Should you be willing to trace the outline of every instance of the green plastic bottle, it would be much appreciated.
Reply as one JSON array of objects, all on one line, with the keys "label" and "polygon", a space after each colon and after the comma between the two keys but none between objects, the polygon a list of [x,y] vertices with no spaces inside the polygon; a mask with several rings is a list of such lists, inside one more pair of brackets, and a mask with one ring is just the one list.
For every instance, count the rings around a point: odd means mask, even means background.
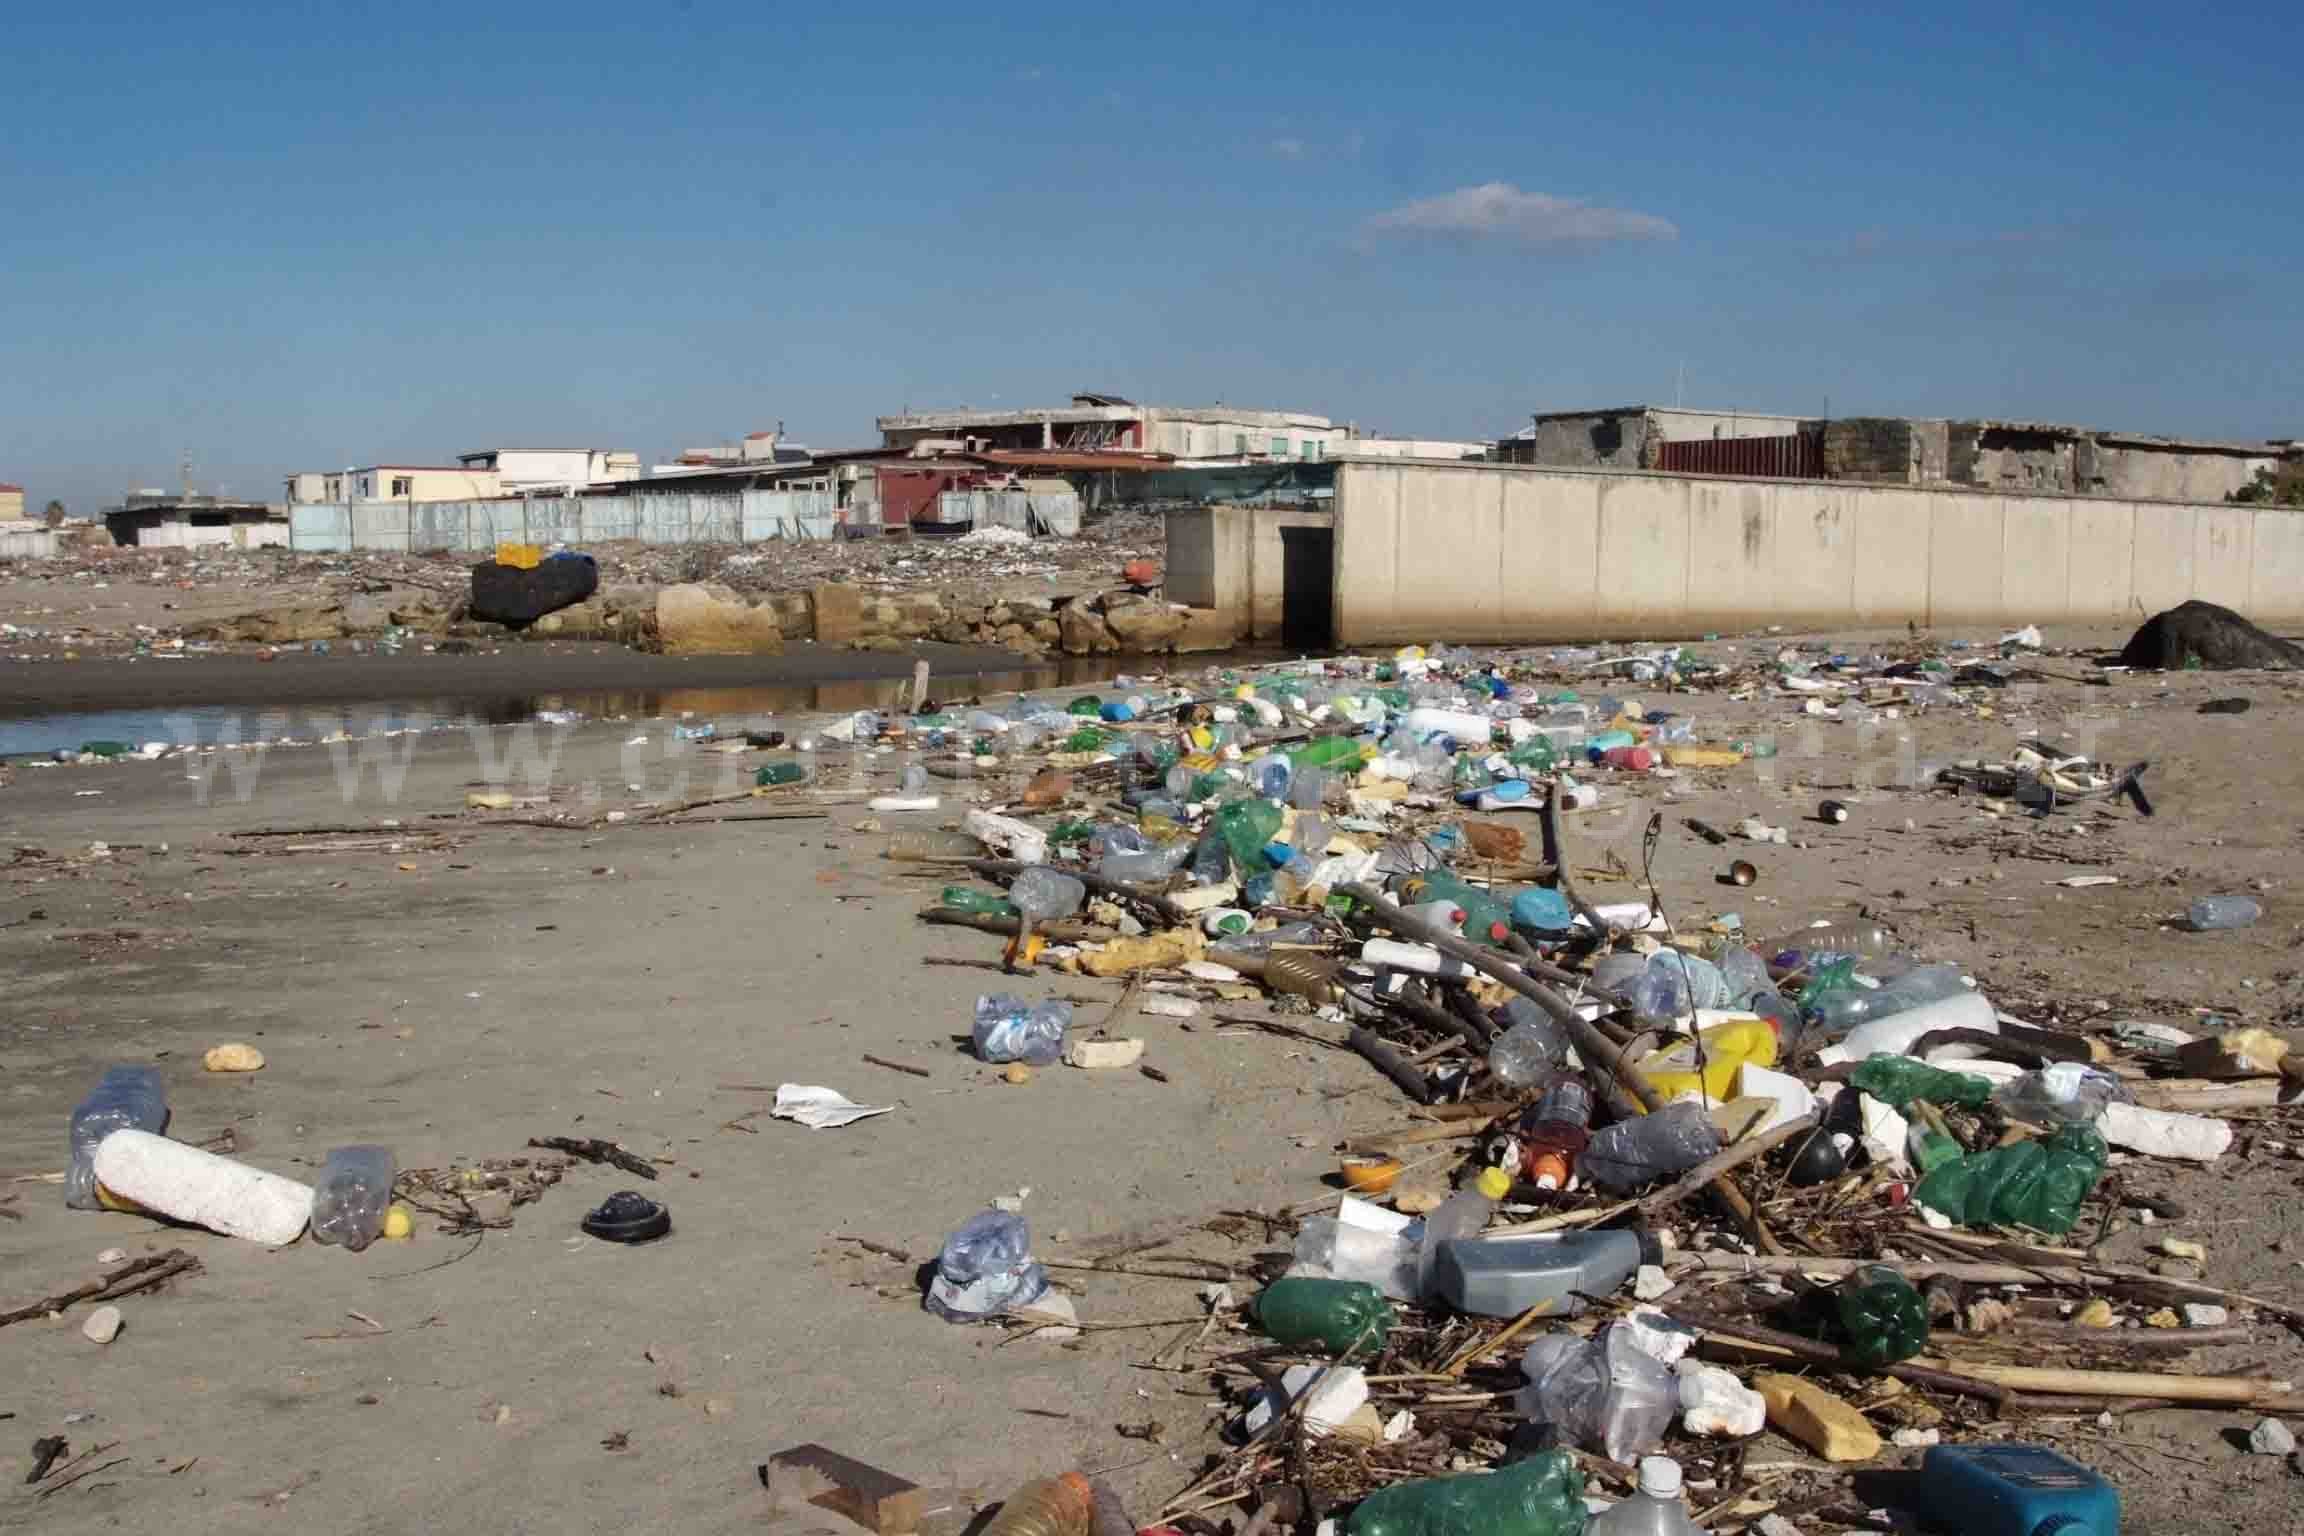
[{"label": "green plastic bottle", "polygon": [[1103,750],[1110,739],[1109,734],[1101,729],[1093,726],[1083,726],[1065,740],[1063,750],[1070,752],[1091,752]]},{"label": "green plastic bottle", "polygon": [[1294,770],[1301,771],[1309,767],[1325,769],[1357,768],[1365,758],[1365,748],[1357,738],[1348,736],[1331,736],[1318,739],[1287,753]]},{"label": "green plastic bottle", "polygon": [[83,742],[79,750],[83,754],[104,758],[116,758],[130,754],[133,749],[128,743],[105,739],[100,739]]},{"label": "green plastic bottle", "polygon": [[1264,851],[1281,829],[1284,817],[1281,807],[1272,801],[1260,799],[1241,799],[1225,805],[1217,816],[1218,829],[1237,868],[1244,874],[1263,871],[1270,866]]},{"label": "green plastic bottle", "polygon": [[1096,718],[1100,713],[1103,702],[1099,696],[1086,695],[1073,699],[1066,707],[1066,713],[1078,717]]},{"label": "green plastic bottle", "polygon": [[796,759],[779,759],[762,765],[755,773],[755,785],[761,787],[769,787],[800,783],[807,778],[806,767]]},{"label": "green plastic bottle", "polygon": [[1378,1288],[1363,1282],[1305,1278],[1284,1278],[1267,1287],[1254,1302],[1256,1324],[1275,1341],[1291,1347],[1320,1346],[1342,1357],[1371,1356],[1380,1352],[1397,1318]]},{"label": "green plastic bottle", "polygon": [[959,885],[943,887],[938,904],[946,908],[984,915],[1013,917],[1018,915],[1015,906],[999,894]]},{"label": "green plastic bottle", "polygon": [[1493,1470],[1393,1484],[1363,1499],[1346,1522],[1347,1536],[1578,1536],[1588,1521],[1581,1477],[1569,1452],[1553,1449]]},{"label": "green plastic bottle", "polygon": [[1511,931],[1511,911],[1508,903],[1498,900],[1489,890],[1465,882],[1444,868],[1433,868],[1402,883],[1401,894],[1411,903],[1447,899],[1467,913],[1461,930],[1468,940],[1502,948]]},{"label": "green plastic bottle", "polygon": [[1915,1100],[1950,1106],[1980,1108],[1992,1099],[1992,1082],[1976,1075],[1941,1070],[1911,1057],[1880,1054],[1866,1058],[1852,1071],[1851,1082],[1866,1094],[1900,1112]]},{"label": "green plastic bottle", "polygon": [[1898,1271],[1882,1266],[1868,1266],[1845,1277],[1830,1293],[1833,1321],[1831,1332],[1846,1359],[1870,1369],[1879,1369],[1917,1356],[1926,1349],[1929,1329],[1926,1303],[1915,1288]]},{"label": "green plastic bottle", "polygon": [[1962,1157],[1931,1171],[1914,1192],[1913,1199],[1964,1226],[2025,1226],[2050,1235],[2063,1235],[2076,1224],[2081,1206],[2105,1170],[2108,1153],[2103,1140],[2087,1124],[2068,1124],[2039,1140],[2026,1140]]}]

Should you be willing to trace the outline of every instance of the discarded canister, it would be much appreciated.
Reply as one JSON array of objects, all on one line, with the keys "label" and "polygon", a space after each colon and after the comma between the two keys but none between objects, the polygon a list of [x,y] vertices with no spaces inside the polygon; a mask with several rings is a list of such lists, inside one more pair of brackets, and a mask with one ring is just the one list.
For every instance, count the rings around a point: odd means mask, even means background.
[{"label": "discarded canister", "polygon": [[1736,860],[1729,866],[1723,877],[1727,884],[1739,887],[1748,887],[1756,882],[1759,872],[1753,863],[1743,860]]},{"label": "discarded canister", "polygon": [[1820,803],[1817,814],[1819,820],[1831,824],[1842,824],[1848,821],[1850,814],[1849,809],[1843,802],[1828,799]]}]

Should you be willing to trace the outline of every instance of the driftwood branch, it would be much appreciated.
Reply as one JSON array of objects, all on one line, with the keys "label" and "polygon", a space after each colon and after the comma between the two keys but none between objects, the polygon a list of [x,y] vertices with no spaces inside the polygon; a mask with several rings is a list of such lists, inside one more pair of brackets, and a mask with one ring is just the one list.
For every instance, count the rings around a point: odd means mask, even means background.
[{"label": "driftwood branch", "polygon": [[0,1311],[0,1326],[45,1317],[84,1302],[103,1302],[152,1288],[180,1275],[196,1272],[201,1268],[199,1260],[183,1249],[171,1249],[161,1254],[134,1260],[97,1279],[69,1291],[8,1311]]},{"label": "driftwood branch", "polygon": [[595,1138],[554,1137],[529,1138],[527,1145],[532,1148],[556,1151],[596,1164],[606,1164],[652,1181],[660,1176],[654,1164],[608,1141]]}]

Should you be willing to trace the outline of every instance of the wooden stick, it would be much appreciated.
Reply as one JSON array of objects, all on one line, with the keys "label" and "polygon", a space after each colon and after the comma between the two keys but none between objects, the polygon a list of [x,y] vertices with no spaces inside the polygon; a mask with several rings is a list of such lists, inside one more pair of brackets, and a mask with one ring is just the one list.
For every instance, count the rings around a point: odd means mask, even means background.
[{"label": "wooden stick", "polygon": [[1964,1362],[1903,1362],[1878,1370],[1845,1362],[1839,1350],[1831,1345],[1744,1321],[1723,1322],[1705,1318],[1691,1318],[1691,1325],[1704,1329],[1708,1342],[1723,1342],[1741,1350],[1771,1353],[1859,1375],[1884,1374],[1941,1392],[1999,1404],[2008,1396],[2008,1387],[1987,1378],[1980,1372],[1971,1372]]},{"label": "wooden stick", "polygon": [[170,1249],[163,1253],[133,1261],[72,1290],[8,1311],[0,1311],[0,1327],[53,1314],[85,1301],[107,1301],[157,1286],[174,1277],[200,1270],[200,1261],[184,1249]]},{"label": "wooden stick", "polygon": [[865,1052],[860,1058],[863,1062],[892,1070],[915,1077],[925,1079],[933,1077],[933,1073],[928,1069],[884,1058]]},{"label": "wooden stick", "polygon": [[1650,1216],[1675,1204],[1717,1178],[1759,1157],[1775,1147],[1817,1127],[1820,1118],[1813,1112],[1756,1135],[1749,1135],[1708,1159],[1662,1191],[1643,1197],[1636,1204],[1643,1217]]},{"label": "wooden stick", "polygon": [[1924,1359],[1916,1363],[1932,1369],[1955,1371],[2007,1388],[2048,1393],[2095,1396],[2153,1396],[2184,1402],[2246,1406],[2268,1396],[2287,1394],[2293,1387],[2290,1381],[2228,1376],[2201,1376],[2170,1373],[2072,1370],[2059,1368],[2017,1366],[1949,1360]]},{"label": "wooden stick", "polygon": [[527,1145],[532,1148],[561,1152],[595,1164],[608,1164],[642,1178],[653,1180],[660,1176],[655,1165],[609,1141],[597,1138],[552,1137],[529,1137]]},{"label": "wooden stick", "polygon": [[1434,1096],[1432,1088],[1425,1078],[1405,1061],[1385,1042],[1365,1027],[1355,1027],[1347,1038],[1350,1048],[1369,1062],[1406,1095],[1419,1104],[1430,1104]]},{"label": "wooden stick", "polygon": [[1605,941],[1608,930],[1598,913],[1576,888],[1565,848],[1560,824],[1561,792],[1556,778],[1548,787],[1541,822],[1545,859],[1554,866],[1556,887],[1574,910],[1590,924],[1595,936]]},{"label": "wooden stick", "polygon": [[2132,1288],[2151,1294],[2172,1294],[2252,1307],[2285,1321],[2304,1324],[2304,1310],[2255,1296],[2124,1267],[2093,1264],[2084,1267],[1976,1262],[1914,1262],[1833,1257],[1767,1256],[1709,1253],[1696,1256],[1702,1268],[1709,1272],[1755,1274],[1803,1273],[1837,1277],[1863,1267],[1884,1266],[1914,1280],[1938,1276],[1981,1284],[2066,1286],[2079,1289]]}]

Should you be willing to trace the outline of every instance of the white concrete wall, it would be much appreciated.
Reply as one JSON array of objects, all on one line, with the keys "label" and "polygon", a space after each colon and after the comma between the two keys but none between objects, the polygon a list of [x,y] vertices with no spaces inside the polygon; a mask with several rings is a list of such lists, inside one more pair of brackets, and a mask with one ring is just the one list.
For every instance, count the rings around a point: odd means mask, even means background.
[{"label": "white concrete wall", "polygon": [[1791,627],[2089,622],[2115,625],[2196,597],[2227,604],[2261,621],[2304,618],[2304,512],[2267,508],[1656,474],[1490,466],[1344,464],[1337,477],[1337,633],[1340,644],[1681,636],[1781,624]]}]

